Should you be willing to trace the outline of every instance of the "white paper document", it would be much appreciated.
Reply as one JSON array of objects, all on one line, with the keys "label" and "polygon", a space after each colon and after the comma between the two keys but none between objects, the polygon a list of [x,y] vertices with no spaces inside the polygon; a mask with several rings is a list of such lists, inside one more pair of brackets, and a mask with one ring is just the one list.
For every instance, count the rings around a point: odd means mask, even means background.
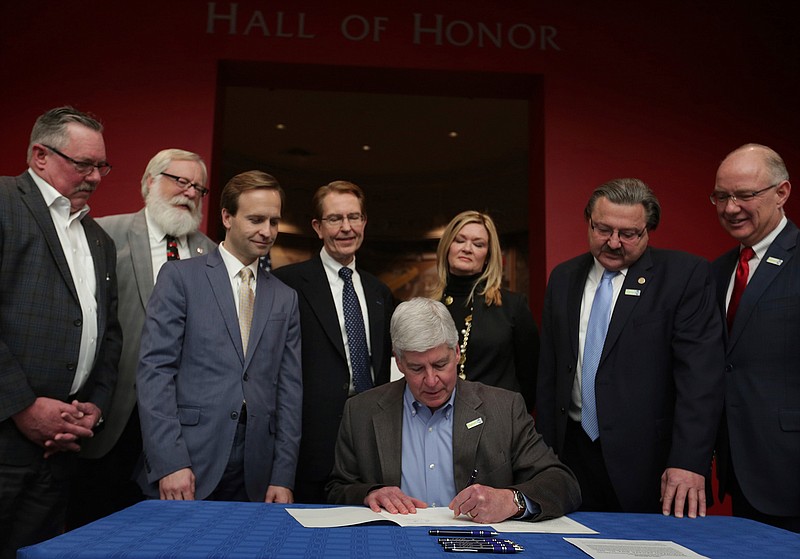
[{"label": "white paper document", "polygon": [[563,538],[568,542],[577,547],[594,559],[645,558],[670,559],[709,559],[708,557],[696,553],[685,547],[670,541],[638,540],[597,539],[581,538]]},{"label": "white paper document", "polygon": [[[326,528],[350,526],[379,521],[389,521],[401,526],[452,526],[464,529],[477,529],[481,526],[468,517],[464,516],[454,518],[451,510],[445,507],[434,507],[417,510],[416,514],[392,514],[385,511],[376,513],[367,507],[356,506],[352,507],[318,508],[309,509],[303,508],[286,508],[287,512],[306,528]],[[488,525],[497,532],[517,532],[591,534],[598,533],[567,517],[538,522],[509,521]]]}]

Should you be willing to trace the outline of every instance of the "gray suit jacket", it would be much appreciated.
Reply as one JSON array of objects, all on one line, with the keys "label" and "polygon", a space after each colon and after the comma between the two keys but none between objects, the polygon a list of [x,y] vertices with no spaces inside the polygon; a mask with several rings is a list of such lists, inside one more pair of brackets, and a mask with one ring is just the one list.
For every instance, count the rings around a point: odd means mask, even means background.
[{"label": "gray suit jacket", "polygon": [[[67,401],[79,354],[82,314],[78,297],[66,259],[49,211],[41,194],[27,171],[18,177],[0,177],[0,330],[0,463],[19,465],[28,464],[44,451],[25,437],[16,427],[11,416],[31,405],[38,396]],[[93,402],[104,412],[107,408],[114,385],[122,343],[121,332],[117,321],[116,256],[113,242],[91,217],[85,216],[82,222],[95,267],[99,341],[90,377],[78,395],[80,400]],[[57,462],[64,458],[60,455],[50,459]]]},{"label": "gray suit jacket", "polygon": [[[517,489],[541,507],[541,513],[533,518],[539,520],[561,516],[577,509],[581,501],[578,483],[570,470],[562,464],[536,431],[521,394],[479,383],[458,380],[454,405],[453,432],[453,461],[456,493],[466,486],[474,468],[479,470],[478,483],[492,487]],[[337,442],[335,466],[328,487],[330,503],[361,505],[369,491],[381,486],[400,486],[402,461],[403,394],[406,384],[402,379],[365,392],[347,400]],[[478,418],[484,421],[479,425],[468,429],[467,424]]]},{"label": "gray suit jacket", "polygon": [[148,304],[137,374],[137,394],[143,439],[145,468],[139,481],[145,495],[158,497],[158,479],[182,468],[191,467],[196,477],[196,499],[204,499],[216,488],[228,461],[243,401],[247,402],[247,421],[244,466],[245,483],[250,500],[263,501],[269,484],[293,488],[301,430],[302,382],[300,359],[300,330],[297,294],[263,269],[258,272],[255,305],[247,356],[243,355],[242,342],[232,288],[218,247],[208,255],[181,261],[167,262],[162,268]]},{"label": "gray suit jacket", "polygon": [[[119,300],[119,318],[124,338],[117,382],[108,410],[104,411],[104,429],[82,443],[81,456],[85,458],[100,458],[106,455],[116,444],[126,425],[136,402],[135,379],[138,365],[141,334],[145,318],[145,309],[153,289],[153,270],[149,235],[144,208],[138,212],[97,218],[96,222],[108,233],[115,243],[117,252],[117,268]],[[201,232],[193,232],[186,237],[192,257],[205,254],[213,250],[217,245]]]}]

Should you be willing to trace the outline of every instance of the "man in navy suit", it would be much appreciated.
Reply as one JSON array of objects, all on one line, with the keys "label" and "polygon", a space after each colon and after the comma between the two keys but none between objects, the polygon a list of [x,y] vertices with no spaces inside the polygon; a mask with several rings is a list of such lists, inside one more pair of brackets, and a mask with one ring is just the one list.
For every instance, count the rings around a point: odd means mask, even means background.
[{"label": "man in navy suit", "polygon": [[749,143],[730,153],[717,170],[715,189],[711,195],[721,226],[740,244],[713,262],[720,309],[726,317],[725,408],[717,455],[721,498],[728,492],[732,497],[733,513],[800,533],[800,356],[800,259],[796,254],[800,231],[785,215],[784,208],[791,191],[788,172],[782,158],[769,147]]},{"label": "man in navy suit", "polygon": [[291,503],[299,444],[302,398],[299,313],[296,293],[258,266],[259,257],[268,253],[277,236],[284,192],[273,177],[257,170],[233,176],[221,195],[222,220],[227,232],[224,242],[208,255],[164,263],[150,299],[141,341],[140,363],[137,373],[137,394],[144,450],[144,469],[138,481],[147,497],[175,500],[199,499]]},{"label": "man in navy suit", "polygon": [[299,297],[303,343],[302,356],[304,393],[303,402],[303,434],[298,465],[296,495],[297,502],[314,503],[326,502],[325,485],[333,468],[335,444],[345,401],[360,389],[354,381],[352,358],[344,312],[344,280],[340,275],[343,269],[350,270],[352,284],[360,306],[368,353],[365,368],[370,386],[389,382],[390,374],[391,344],[389,330],[393,306],[391,291],[374,276],[357,267],[355,256],[363,241],[367,221],[364,192],[357,185],[344,181],[335,181],[318,189],[313,198],[314,218],[311,225],[323,243],[320,254],[308,261],[276,269],[273,273],[297,291]]},{"label": "man in navy suit", "polygon": [[113,390],[123,338],[117,321],[116,256],[113,242],[89,215],[88,198],[109,171],[101,124],[94,118],[71,107],[59,107],[41,115],[34,126],[28,149],[28,170],[18,177],[0,177],[0,376],[0,558],[15,557],[17,548],[56,536],[63,528],[68,482],[81,441],[91,437],[100,426]]},{"label": "man in navy suit", "polygon": [[[722,406],[722,329],[709,262],[693,255],[648,247],[649,237],[660,221],[660,206],[653,192],[639,179],[615,179],[595,189],[584,211],[590,252],[556,266],[549,279],[544,307],[537,401],[539,431],[579,479],[583,500],[582,510],[649,512],[695,517],[706,513],[706,478],[710,471],[714,441]],[[595,301],[605,300],[604,325],[608,330],[594,343],[587,343],[595,333]]]}]

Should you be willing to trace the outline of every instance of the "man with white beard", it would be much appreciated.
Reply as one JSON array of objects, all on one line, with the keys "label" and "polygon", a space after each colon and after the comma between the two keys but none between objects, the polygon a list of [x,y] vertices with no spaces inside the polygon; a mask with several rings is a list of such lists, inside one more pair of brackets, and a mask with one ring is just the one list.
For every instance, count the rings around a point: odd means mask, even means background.
[{"label": "man with white beard", "polygon": [[169,259],[184,259],[210,252],[216,245],[206,236],[197,230],[202,218],[202,198],[208,193],[206,165],[198,154],[178,149],[165,149],[155,155],[147,165],[141,184],[145,207],[136,213],[103,217],[96,220],[112,238],[116,244],[119,300],[118,313],[123,332],[123,347],[117,384],[108,410],[104,414],[104,429],[82,444],[79,472],[72,489],[67,514],[67,528],[72,529],[127,507],[143,499],[141,492],[131,477],[143,449],[136,400],[135,383],[141,333],[145,317],[145,310],[161,266]]}]

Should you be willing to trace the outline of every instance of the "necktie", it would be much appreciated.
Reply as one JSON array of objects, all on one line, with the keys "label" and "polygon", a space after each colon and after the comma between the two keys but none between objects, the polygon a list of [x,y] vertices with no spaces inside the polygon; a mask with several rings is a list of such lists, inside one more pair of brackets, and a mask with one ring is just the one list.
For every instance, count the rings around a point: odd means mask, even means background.
[{"label": "necktie", "polygon": [[168,261],[180,260],[178,249],[177,239],[170,235],[166,235],[166,252]]},{"label": "necktie", "polygon": [[255,295],[251,287],[253,276],[252,270],[248,267],[243,267],[238,274],[241,280],[238,293],[239,299],[239,318],[240,330],[242,338],[243,353],[246,357],[247,353],[250,332],[252,321]]},{"label": "necktie", "polygon": [[588,323],[583,356],[581,384],[582,410],[581,423],[584,430],[593,442],[599,438],[599,430],[595,394],[595,379],[607,332],[611,314],[611,305],[613,298],[613,292],[612,279],[620,272],[613,272],[605,270],[595,293]]},{"label": "necktie", "polygon": [[744,290],[747,284],[749,273],[749,260],[756,256],[752,247],[744,247],[740,253],[739,259],[736,271],[733,289],[727,311],[727,318],[728,330],[731,330],[735,315]]},{"label": "necktie", "polygon": [[346,267],[342,267],[337,274],[344,280],[343,297],[343,307],[346,330],[355,391],[359,393],[373,387],[370,371],[370,364],[363,317],[359,301],[352,282],[352,270]]}]

